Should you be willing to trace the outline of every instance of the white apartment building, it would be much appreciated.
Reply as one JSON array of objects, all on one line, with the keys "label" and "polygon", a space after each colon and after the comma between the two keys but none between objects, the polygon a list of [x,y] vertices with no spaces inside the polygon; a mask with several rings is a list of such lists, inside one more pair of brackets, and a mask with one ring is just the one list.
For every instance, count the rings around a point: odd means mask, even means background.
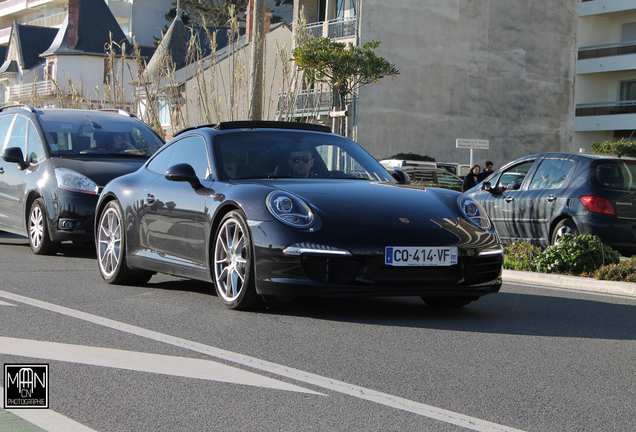
[{"label": "white apartment building", "polygon": [[[115,17],[130,42],[134,36],[138,44],[144,46],[153,46],[153,36],[160,38],[163,27],[166,23],[165,16],[172,6],[172,0],[104,0]],[[9,41],[13,20],[17,20],[18,24],[25,24],[35,26],[59,28],[68,14],[69,0],[0,0],[0,45],[6,45]]]},{"label": "white apartment building", "polygon": [[636,0],[582,0],[579,5],[578,12],[577,51],[575,87],[575,99],[576,109],[573,139],[570,151],[589,151],[592,143],[631,137],[636,139],[636,49]]}]

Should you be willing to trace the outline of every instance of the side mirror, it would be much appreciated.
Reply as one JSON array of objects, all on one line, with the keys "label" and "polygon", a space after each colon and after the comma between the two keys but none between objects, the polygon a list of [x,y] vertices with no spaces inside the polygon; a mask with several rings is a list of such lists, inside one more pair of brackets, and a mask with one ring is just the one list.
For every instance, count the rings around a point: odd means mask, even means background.
[{"label": "side mirror", "polygon": [[492,188],[491,183],[486,181],[487,182],[483,182],[481,188],[484,191],[490,191]]},{"label": "side mirror", "polygon": [[391,172],[392,177],[395,179],[398,184],[406,185],[410,184],[410,178],[406,172],[402,170],[398,169],[396,169]]},{"label": "side mirror", "polygon": [[170,181],[181,182],[187,182],[195,189],[202,187],[202,185],[199,180],[193,167],[186,163],[182,163],[169,167],[165,174],[165,178]]},{"label": "side mirror", "polygon": [[19,147],[11,147],[4,150],[2,154],[2,158],[5,162],[14,163],[18,164],[20,170],[26,169],[27,165],[24,159],[24,155]]}]

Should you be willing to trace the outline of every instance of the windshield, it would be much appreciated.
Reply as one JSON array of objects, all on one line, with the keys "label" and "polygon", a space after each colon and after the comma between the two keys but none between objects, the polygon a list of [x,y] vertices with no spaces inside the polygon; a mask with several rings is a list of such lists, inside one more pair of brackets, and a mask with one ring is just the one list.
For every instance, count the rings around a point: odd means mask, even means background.
[{"label": "windshield", "polygon": [[52,112],[44,112],[39,115],[39,120],[46,138],[49,149],[52,156],[109,155],[121,155],[149,157],[163,145],[163,141],[152,131],[142,123],[131,118],[124,117],[118,114],[110,114],[87,111],[70,111],[64,115]]},{"label": "windshield", "polygon": [[273,178],[327,178],[350,179],[393,182],[387,171],[369,154],[357,144],[347,139],[338,136],[304,132],[262,131],[247,132],[242,131],[238,133],[229,133],[218,136],[215,142],[218,164],[217,169],[222,179]]}]

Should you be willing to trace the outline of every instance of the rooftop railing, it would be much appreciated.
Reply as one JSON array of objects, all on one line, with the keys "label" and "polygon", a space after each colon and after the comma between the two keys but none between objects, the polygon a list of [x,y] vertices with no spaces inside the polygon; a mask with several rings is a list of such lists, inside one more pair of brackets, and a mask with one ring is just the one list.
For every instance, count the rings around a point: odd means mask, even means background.
[{"label": "rooftop railing", "polygon": [[279,93],[277,109],[277,115],[282,113],[283,117],[294,118],[319,114],[325,114],[329,112],[333,104],[331,91],[325,90],[323,91],[318,91],[302,92],[294,96],[288,93]]}]

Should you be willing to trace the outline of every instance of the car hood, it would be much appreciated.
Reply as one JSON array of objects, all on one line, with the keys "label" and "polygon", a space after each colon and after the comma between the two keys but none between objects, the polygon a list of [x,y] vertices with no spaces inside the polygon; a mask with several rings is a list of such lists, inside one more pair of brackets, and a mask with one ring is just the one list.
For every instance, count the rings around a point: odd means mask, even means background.
[{"label": "car hood", "polygon": [[115,178],[128,174],[137,170],[147,161],[144,159],[93,158],[87,159],[72,159],[55,157],[51,159],[55,168],[68,168],[86,176],[95,182],[98,186],[102,187]]},{"label": "car hood", "polygon": [[440,195],[432,189],[417,188],[388,183],[357,180],[307,180],[299,181],[279,179],[266,183],[273,187],[290,192],[301,198],[314,207],[343,222],[358,226],[381,228],[409,228],[418,229],[439,227],[438,222],[445,219],[456,220],[457,216],[453,213]]}]

